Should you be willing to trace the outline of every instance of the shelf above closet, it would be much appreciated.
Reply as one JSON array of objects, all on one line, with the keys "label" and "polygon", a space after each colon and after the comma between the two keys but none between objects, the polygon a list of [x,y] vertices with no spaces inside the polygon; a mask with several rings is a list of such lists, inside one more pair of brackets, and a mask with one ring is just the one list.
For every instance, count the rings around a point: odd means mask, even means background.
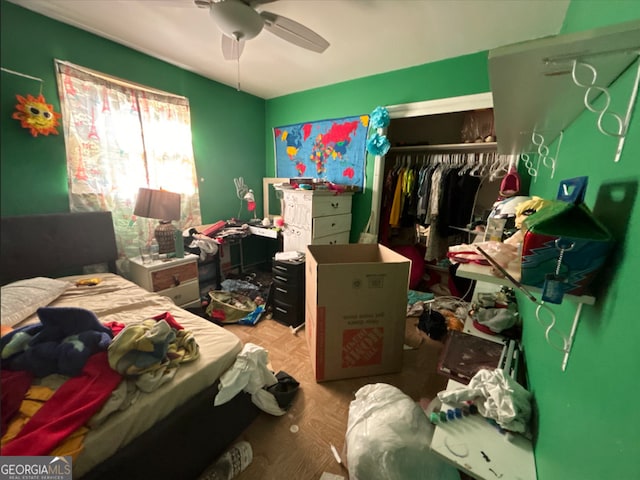
[{"label": "shelf above closet", "polygon": [[[495,129],[498,142],[498,154],[518,154],[538,151],[540,142],[548,147],[585,109],[585,89],[576,85],[572,78],[573,60],[587,63],[597,71],[597,78],[593,83],[598,86],[593,93],[601,92],[608,87],[628,68],[635,62],[640,52],[640,21],[636,20],[599,29],[539,39],[494,49],[489,52],[489,75],[494,104]],[[576,71],[582,83],[587,83],[592,73],[588,71]],[[588,101],[592,103],[596,95],[591,94]],[[598,115],[594,114],[594,122],[598,122]]]},{"label": "shelf above closet", "polygon": [[497,148],[497,142],[480,142],[478,143],[466,143],[450,144],[428,145],[397,146],[390,148],[389,153],[410,152],[479,152],[495,152]]}]

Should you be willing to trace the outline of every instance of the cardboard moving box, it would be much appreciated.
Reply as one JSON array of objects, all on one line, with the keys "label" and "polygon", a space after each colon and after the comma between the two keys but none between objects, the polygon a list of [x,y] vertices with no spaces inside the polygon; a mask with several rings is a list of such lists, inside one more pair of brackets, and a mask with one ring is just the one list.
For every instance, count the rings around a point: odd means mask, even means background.
[{"label": "cardboard moving box", "polygon": [[316,381],[322,381],[390,373],[401,370],[408,298],[408,286],[411,260],[381,245],[375,244],[344,244],[340,245],[308,245],[306,255],[305,333]]}]

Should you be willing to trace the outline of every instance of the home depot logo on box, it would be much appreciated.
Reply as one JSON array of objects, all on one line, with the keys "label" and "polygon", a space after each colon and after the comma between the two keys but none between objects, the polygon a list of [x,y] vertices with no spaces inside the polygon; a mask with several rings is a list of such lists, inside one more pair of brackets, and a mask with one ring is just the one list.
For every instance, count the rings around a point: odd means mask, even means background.
[{"label": "home depot logo on box", "polygon": [[361,278],[355,278],[352,282],[352,288],[357,289],[364,287],[371,289],[375,288],[380,289],[384,288],[384,282],[385,274],[375,274],[373,275],[365,275],[366,283],[363,284]]},{"label": "home depot logo on box", "polygon": [[384,328],[379,327],[369,328],[347,329],[343,331],[342,360],[342,367],[345,368],[363,366],[377,365],[382,363],[382,355],[384,339]]}]

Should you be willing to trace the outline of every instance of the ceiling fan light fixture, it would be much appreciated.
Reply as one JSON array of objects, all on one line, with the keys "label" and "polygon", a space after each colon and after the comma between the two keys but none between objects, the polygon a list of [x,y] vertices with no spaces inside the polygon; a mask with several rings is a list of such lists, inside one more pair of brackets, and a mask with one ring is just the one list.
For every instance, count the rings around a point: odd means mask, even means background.
[{"label": "ceiling fan light fixture", "polygon": [[218,28],[221,32],[231,38],[247,40],[255,37],[261,32],[264,26],[264,22],[261,16],[252,8],[241,1],[235,0],[226,0],[218,2],[212,2],[210,5],[210,14]]}]

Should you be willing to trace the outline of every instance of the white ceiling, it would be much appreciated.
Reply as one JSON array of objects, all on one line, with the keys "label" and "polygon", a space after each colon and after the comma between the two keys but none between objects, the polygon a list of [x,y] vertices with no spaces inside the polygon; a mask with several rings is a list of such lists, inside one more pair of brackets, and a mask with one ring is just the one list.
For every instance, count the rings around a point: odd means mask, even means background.
[{"label": "white ceiling", "polygon": [[322,55],[290,44],[265,30],[247,42],[239,62],[224,60],[220,46],[221,36],[207,10],[195,7],[193,0],[9,0],[26,8],[109,39],[203,76],[235,88],[239,77],[241,90],[266,99],[362,77],[436,61],[559,33],[570,0],[279,0],[264,4],[260,8],[292,19],[314,30],[330,42],[330,46]]}]

